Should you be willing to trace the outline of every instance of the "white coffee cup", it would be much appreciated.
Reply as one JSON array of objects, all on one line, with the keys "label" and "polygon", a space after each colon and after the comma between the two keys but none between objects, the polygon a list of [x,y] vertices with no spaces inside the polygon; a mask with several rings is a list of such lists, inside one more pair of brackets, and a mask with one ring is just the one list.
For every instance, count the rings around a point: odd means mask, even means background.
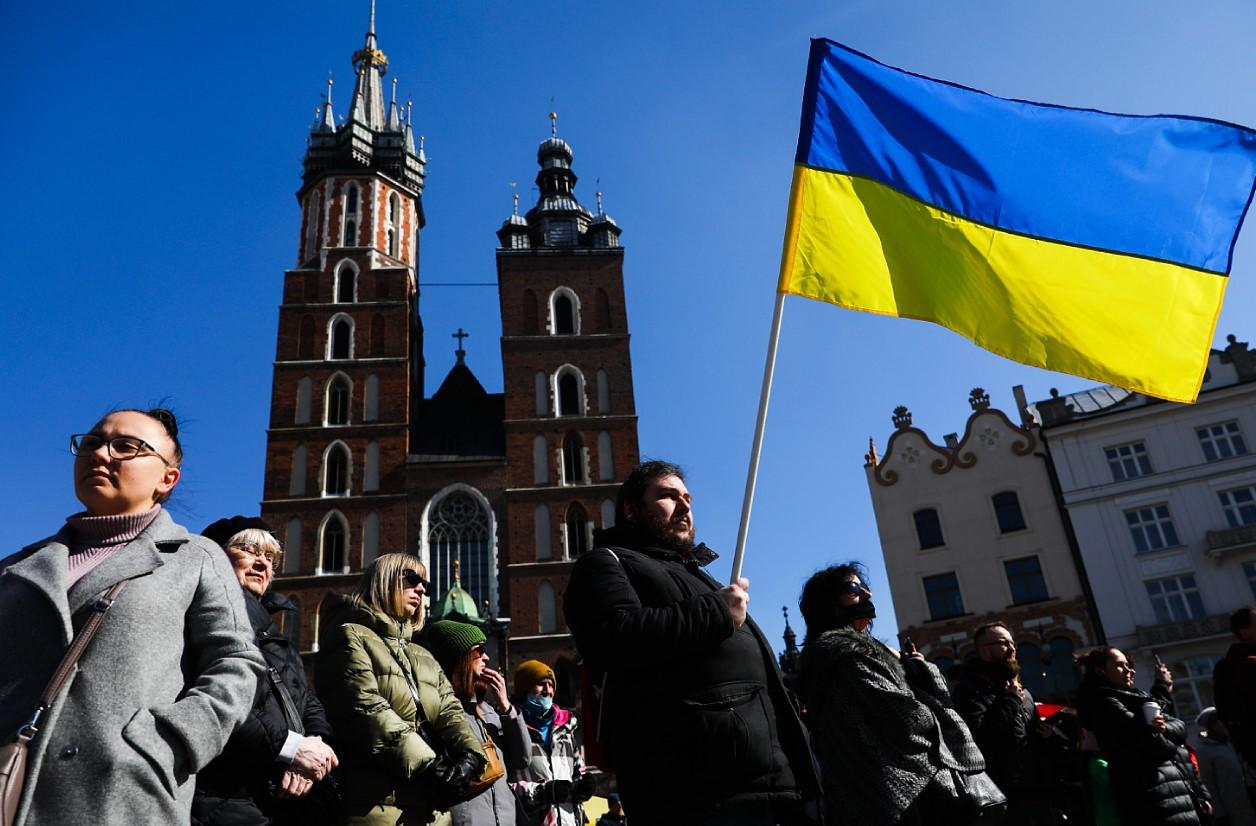
[{"label": "white coffee cup", "polygon": [[1157,702],[1149,701],[1142,706],[1144,721],[1149,725],[1153,724],[1156,718],[1161,715],[1161,708]]}]

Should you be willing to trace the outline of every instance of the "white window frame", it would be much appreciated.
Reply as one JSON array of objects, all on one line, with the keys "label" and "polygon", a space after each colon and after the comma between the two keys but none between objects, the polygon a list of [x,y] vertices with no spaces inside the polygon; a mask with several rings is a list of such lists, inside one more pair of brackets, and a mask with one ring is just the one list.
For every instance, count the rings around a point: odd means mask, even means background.
[{"label": "white window frame", "polygon": [[[1104,447],[1104,455],[1114,482],[1122,482],[1127,480],[1149,476],[1154,473],[1154,468],[1150,461],[1150,456],[1147,450],[1145,440],[1135,440],[1133,441]],[[1136,472],[1130,474],[1127,462],[1132,464]]]}]

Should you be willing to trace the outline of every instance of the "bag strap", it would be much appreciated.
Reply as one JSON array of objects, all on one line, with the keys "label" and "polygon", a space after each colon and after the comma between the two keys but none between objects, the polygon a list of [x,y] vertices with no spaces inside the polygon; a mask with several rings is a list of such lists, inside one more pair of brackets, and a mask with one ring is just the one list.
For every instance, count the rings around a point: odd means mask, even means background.
[{"label": "bag strap", "polygon": [[37,724],[43,714],[51,705],[62,689],[66,681],[102,624],[106,615],[130,580],[124,579],[114,584],[106,594],[95,601],[91,607],[91,615],[75,636],[48,684],[39,698],[39,704],[32,717],[19,731],[19,736],[29,740],[38,730]]},{"label": "bag strap", "polygon": [[300,735],[305,735],[305,729],[292,697],[273,666],[268,666],[268,678],[272,688],[278,699],[288,728]]}]

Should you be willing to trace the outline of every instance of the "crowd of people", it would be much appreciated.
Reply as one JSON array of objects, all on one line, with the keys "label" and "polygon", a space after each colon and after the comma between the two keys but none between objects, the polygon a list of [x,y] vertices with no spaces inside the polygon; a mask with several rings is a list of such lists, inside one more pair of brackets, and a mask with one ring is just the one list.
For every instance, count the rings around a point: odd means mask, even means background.
[{"label": "crowd of people", "polygon": [[[1187,723],[1175,715],[1172,672],[1157,663],[1150,692],[1135,687],[1135,669],[1123,651],[1106,646],[1087,653],[1075,707],[1041,706],[1021,683],[1012,630],[996,620],[973,629],[973,655],[952,683],[907,640],[897,651],[870,634],[877,613],[866,573],[857,562],[830,566],[809,577],[799,603],[807,628],[796,679],[787,686],[768,642],[748,612],[748,580],[723,585],[704,570],[717,556],[695,540],[692,501],[681,468],[659,460],[639,465],[619,488],[615,522],[574,565],[564,600],[565,618],[583,659],[583,720],[555,702],[556,672],[539,660],[525,660],[509,675],[493,667],[481,627],[446,619],[426,623],[427,572],[421,559],[398,551],[367,563],[352,593],[324,605],[313,686],[284,628],[295,606],[270,586],[283,549],[263,520],[238,516],[216,521],[196,536],[175,523],[163,507],[182,476],[177,422],[167,410],[115,410],[72,441],[75,494],[84,507],[55,534],[0,561],[0,746],[23,745],[27,761],[0,764],[0,824],[375,824],[479,826],[583,826],[594,794],[607,792],[601,826],[696,824],[700,826],[967,826],[974,824],[1169,826],[1256,826],[1256,703],[1256,607],[1237,611],[1230,622],[1237,640],[1216,668],[1216,706],[1199,715],[1197,745],[1187,747]],[[43,694],[59,670],[68,675],[51,701]]]}]

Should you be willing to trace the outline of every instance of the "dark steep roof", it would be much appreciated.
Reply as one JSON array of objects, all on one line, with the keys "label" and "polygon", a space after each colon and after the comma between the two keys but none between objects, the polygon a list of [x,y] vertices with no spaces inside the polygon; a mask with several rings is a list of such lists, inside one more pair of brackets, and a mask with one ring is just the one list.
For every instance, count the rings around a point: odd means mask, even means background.
[{"label": "dark steep roof", "polygon": [[487,393],[468,367],[460,361],[454,365],[432,398],[419,401],[416,430],[410,453],[424,457],[461,458],[501,457],[505,455],[504,421],[504,395]]}]

